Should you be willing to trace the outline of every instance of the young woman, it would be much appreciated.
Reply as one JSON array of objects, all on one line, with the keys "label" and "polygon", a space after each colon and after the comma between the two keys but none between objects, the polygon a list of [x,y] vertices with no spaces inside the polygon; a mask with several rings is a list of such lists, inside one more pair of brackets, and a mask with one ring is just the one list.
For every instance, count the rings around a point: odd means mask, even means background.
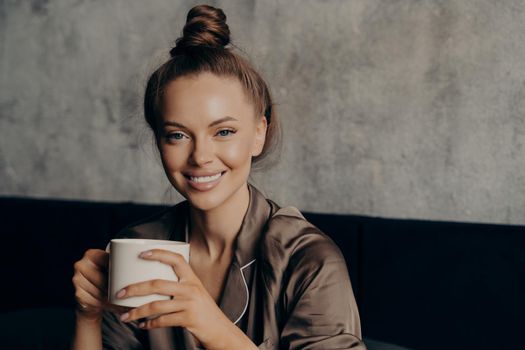
[{"label": "young woman", "polygon": [[[172,57],[149,77],[144,100],[145,117],[154,134],[165,172],[170,182],[186,201],[123,230],[118,237],[180,240],[191,243],[190,263],[177,254],[161,250],[145,251],[140,257],[169,264],[180,278],[179,282],[153,280],[128,286],[117,294],[120,298],[157,293],[172,296],[171,300],[154,302],[128,310],[109,305],[106,294],[108,254],[101,250],[90,249],[75,265],[74,284],[78,303],[74,349],[241,349],[362,349],[359,317],[344,259],[336,245],[292,207],[280,208],[247,182],[252,165],[268,155],[279,134],[278,122],[267,85],[248,62],[229,48],[229,30],[222,10],[202,5],[189,10],[183,33],[170,53]],[[147,317],[161,314],[153,319]]]}]

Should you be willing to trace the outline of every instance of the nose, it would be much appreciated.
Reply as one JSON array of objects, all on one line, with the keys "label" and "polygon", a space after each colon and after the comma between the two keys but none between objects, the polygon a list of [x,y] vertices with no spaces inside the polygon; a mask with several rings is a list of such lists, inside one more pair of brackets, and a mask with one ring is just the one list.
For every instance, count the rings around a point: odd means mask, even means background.
[{"label": "nose", "polygon": [[190,163],[197,166],[202,166],[213,161],[214,154],[213,143],[209,140],[204,137],[202,138],[195,138],[191,155],[189,159]]}]

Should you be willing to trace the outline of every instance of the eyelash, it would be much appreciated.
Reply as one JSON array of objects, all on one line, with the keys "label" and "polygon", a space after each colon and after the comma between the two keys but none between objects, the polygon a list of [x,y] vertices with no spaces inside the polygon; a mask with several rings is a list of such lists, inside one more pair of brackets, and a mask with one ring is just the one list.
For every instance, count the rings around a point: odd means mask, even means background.
[{"label": "eyelash", "polygon": [[[187,136],[180,132],[172,132],[174,133],[167,134],[166,137],[169,140],[173,140],[178,141]],[[236,130],[232,129],[220,129],[216,134],[216,136],[227,137],[231,135],[236,133]],[[174,136],[176,135],[180,135],[183,137],[179,138],[175,138]],[[226,132],[229,134],[225,135],[221,135],[219,134],[224,132]]]},{"label": "eyelash", "polygon": [[224,137],[230,136],[230,134],[235,134],[236,132],[236,130],[232,129],[222,129],[218,131],[216,135],[217,135],[221,136],[220,133],[224,132],[228,132],[228,134],[226,135],[222,135],[223,138]]},{"label": "eyelash", "polygon": [[[182,139],[182,138],[186,136],[186,135],[183,134],[179,132],[172,132],[174,133],[170,133],[166,135],[166,138],[169,140],[173,140],[178,141]],[[176,135],[180,135],[183,137],[179,138],[175,138],[174,136]]]}]

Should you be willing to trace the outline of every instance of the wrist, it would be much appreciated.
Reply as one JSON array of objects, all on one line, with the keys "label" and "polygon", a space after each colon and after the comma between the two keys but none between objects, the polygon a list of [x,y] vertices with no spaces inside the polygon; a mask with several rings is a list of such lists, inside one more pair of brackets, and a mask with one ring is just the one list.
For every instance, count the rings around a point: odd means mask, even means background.
[{"label": "wrist", "polygon": [[229,328],[227,332],[223,332],[219,342],[216,344],[217,346],[216,350],[246,350],[257,349],[257,347],[245,333],[233,323],[230,323]]},{"label": "wrist", "polygon": [[93,315],[86,316],[82,311],[76,310],[76,318],[75,331],[74,336],[72,340],[72,345],[71,349],[102,349],[102,334],[101,325],[102,317],[93,317]]},{"label": "wrist", "polygon": [[88,314],[84,312],[79,310],[75,310],[76,320],[77,324],[80,324],[88,326],[100,326],[102,322],[102,314],[100,313],[92,314]]}]

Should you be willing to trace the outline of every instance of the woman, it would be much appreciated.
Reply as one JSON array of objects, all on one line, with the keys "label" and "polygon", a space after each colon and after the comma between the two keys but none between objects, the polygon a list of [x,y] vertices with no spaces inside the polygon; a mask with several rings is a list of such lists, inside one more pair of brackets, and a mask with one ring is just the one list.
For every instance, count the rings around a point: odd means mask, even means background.
[{"label": "woman", "polygon": [[[170,53],[172,57],[150,76],[146,89],[144,103],[145,118],[154,133],[166,175],[171,183],[187,200],[161,213],[126,228],[118,236],[123,237],[183,240],[191,243],[190,262],[186,263],[180,255],[162,250],[145,251],[140,257],[171,265],[180,278],[179,282],[156,280],[130,285],[116,295],[123,298],[154,293],[172,296],[171,300],[150,303],[130,310],[119,309],[106,303],[107,252],[89,249],[75,267],[74,283],[78,305],[74,348],[151,349],[335,349],[362,348],[359,318],[344,259],[334,243],[306,220],[295,208],[281,208],[266,198],[247,182],[252,165],[268,155],[279,134],[278,122],[267,85],[248,62],[228,48],[229,32],[222,10],[201,4],[190,10],[183,33]],[[153,319],[147,317],[161,314]]]}]

